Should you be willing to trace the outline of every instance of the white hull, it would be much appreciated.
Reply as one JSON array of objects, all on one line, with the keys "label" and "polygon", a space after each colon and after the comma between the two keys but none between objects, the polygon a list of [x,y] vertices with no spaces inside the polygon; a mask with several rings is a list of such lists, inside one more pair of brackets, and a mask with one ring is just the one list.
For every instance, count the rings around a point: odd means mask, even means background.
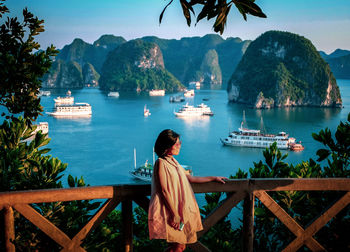
[{"label": "white hull", "polygon": [[[149,182],[153,181],[152,180],[153,170],[153,166],[149,168],[147,168],[145,169],[140,167],[129,172],[134,178],[144,181]],[[181,165],[184,169],[192,175],[193,175],[192,171],[188,165]]]},{"label": "white hull", "polygon": [[175,116],[180,117],[201,117],[205,115],[201,112],[199,113],[184,113],[174,112]]},{"label": "white hull", "polygon": [[93,114],[90,112],[47,112],[48,115],[56,117],[85,117],[90,116]]},{"label": "white hull", "polygon": [[231,132],[228,137],[224,138],[225,139],[220,139],[223,144],[230,146],[248,147],[259,148],[267,148],[276,142],[278,149],[292,149],[292,146],[295,145],[295,138],[290,137],[284,132],[280,132],[277,134],[264,134],[260,132],[260,130],[249,129],[243,128],[243,121],[241,127],[236,131]]},{"label": "white hull", "polygon": [[119,97],[119,92],[109,92],[108,95],[108,97]]},{"label": "white hull", "polygon": [[39,96],[50,96],[51,94],[51,92],[49,91],[40,91],[38,95]]},{"label": "white hull", "polygon": [[184,92],[184,96],[187,97],[193,97],[195,95],[194,90],[188,90]]},{"label": "white hull", "polygon": [[91,106],[87,103],[77,103],[74,105],[60,105],[55,107],[55,111],[51,112],[46,112],[48,115],[56,117],[88,117],[92,115],[92,113]]},{"label": "white hull", "polygon": [[141,175],[135,172],[136,171],[131,171],[130,173],[134,178],[148,182],[151,182],[152,180],[152,174],[148,175]]},{"label": "white hull", "polygon": [[206,105],[202,103],[203,104],[200,104],[195,107],[187,104],[182,106],[182,107],[178,112],[174,112],[175,116],[180,117],[195,117],[208,116],[212,116],[213,114],[210,108]]},{"label": "white hull", "polygon": [[151,90],[150,92],[149,90],[149,95],[152,96],[164,96],[165,94],[165,90]]},{"label": "white hull", "polygon": [[[247,141],[240,140],[232,141],[224,139],[220,139],[223,144],[229,146],[245,147],[260,148],[266,148],[273,144],[275,141],[251,141],[247,140]],[[279,144],[276,140],[277,144],[277,147],[280,149],[289,149],[289,145],[283,144]]]}]

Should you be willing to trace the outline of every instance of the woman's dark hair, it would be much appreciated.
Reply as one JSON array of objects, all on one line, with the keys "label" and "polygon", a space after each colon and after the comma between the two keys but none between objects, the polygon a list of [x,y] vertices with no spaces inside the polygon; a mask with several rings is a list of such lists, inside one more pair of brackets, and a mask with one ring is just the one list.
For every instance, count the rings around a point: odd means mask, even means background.
[{"label": "woman's dark hair", "polygon": [[170,129],[165,129],[167,130],[163,130],[159,135],[155,143],[154,150],[155,148],[155,152],[158,156],[159,157],[164,157],[166,153],[166,149],[167,150],[173,146],[176,142],[180,135]]}]

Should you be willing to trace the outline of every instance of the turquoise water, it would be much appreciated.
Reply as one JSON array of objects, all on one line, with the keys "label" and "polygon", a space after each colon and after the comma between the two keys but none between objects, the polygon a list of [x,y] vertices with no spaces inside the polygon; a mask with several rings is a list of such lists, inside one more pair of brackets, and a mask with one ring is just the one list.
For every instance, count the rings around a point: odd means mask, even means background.
[{"label": "turquoise water", "polygon": [[[287,132],[291,136],[301,140],[306,149],[301,152],[282,151],[289,154],[287,161],[296,164],[311,157],[316,159],[316,150],[321,146],[312,139],[311,134],[327,127],[334,133],[340,121],[345,121],[350,110],[350,80],[337,80],[342,96],[344,109],[328,108],[286,108],[266,110],[255,110],[243,105],[228,103],[226,90],[197,90],[194,98],[186,98],[187,103],[196,105],[202,102],[203,97],[210,100],[203,102],[212,108],[214,116],[201,119],[184,120],[174,116],[173,111],[179,109],[183,103],[169,103],[169,94],[163,97],[149,97],[148,94],[121,93],[119,98],[108,97],[98,89],[71,90],[76,102],[86,102],[92,105],[93,116],[89,119],[59,119],[43,115],[37,120],[49,122],[50,154],[68,164],[65,175],[83,176],[87,184],[94,185],[105,185],[125,183],[141,183],[129,176],[129,171],[134,168],[133,149],[137,149],[137,165],[143,164],[147,159],[152,162],[152,149],[155,140],[161,130],[168,128],[173,129],[181,135],[182,145],[180,154],[177,158],[180,163],[192,166],[194,174],[202,176],[209,175],[228,176],[235,173],[240,168],[247,171],[256,162],[262,159],[262,149],[254,148],[228,147],[221,144],[220,139],[227,136],[229,131],[235,130],[239,127],[242,120],[243,110],[245,111],[246,121],[249,128],[260,128],[262,116],[266,131],[270,133]],[[52,92],[50,97],[42,97],[42,103],[45,112],[53,109],[54,103],[53,98],[65,95],[66,90]],[[146,119],[143,115],[143,110],[145,103],[152,114]]]}]

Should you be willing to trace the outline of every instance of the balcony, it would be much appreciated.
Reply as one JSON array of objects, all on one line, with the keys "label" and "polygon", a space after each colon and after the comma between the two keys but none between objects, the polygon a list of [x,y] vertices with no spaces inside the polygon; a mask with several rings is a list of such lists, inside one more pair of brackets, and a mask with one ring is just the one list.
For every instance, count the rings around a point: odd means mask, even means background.
[{"label": "balcony", "polygon": [[[253,251],[254,229],[254,207],[256,200],[261,201],[296,237],[283,251],[296,251],[304,246],[313,251],[325,251],[324,247],[313,236],[325,225],[350,203],[350,179],[346,178],[316,179],[252,179],[230,180],[225,185],[212,182],[201,184],[191,184],[195,193],[227,192],[227,196],[212,213],[203,220],[204,230],[198,233],[198,237],[202,236],[216,223],[225,216],[239,203],[243,200],[243,251]],[[15,246],[11,241],[15,236],[14,210],[21,214],[62,247],[62,251],[85,251],[81,245],[86,236],[104,220],[108,214],[120,204],[122,209],[124,246],[126,251],[133,251],[132,241],[133,237],[132,216],[132,201],[147,211],[151,186],[147,185],[123,185],[60,189],[35,190],[0,193],[0,209],[4,219],[4,238],[6,251],[15,251]],[[86,200],[94,200],[96,199],[106,199],[105,203],[100,207],[84,227],[72,238],[68,236],[36,211],[29,204],[65,201]],[[318,217],[306,227],[301,226],[284,210],[272,198],[268,193],[274,191],[341,191],[344,195],[330,206],[323,206]],[[199,241],[188,246],[195,251],[211,251]]]}]

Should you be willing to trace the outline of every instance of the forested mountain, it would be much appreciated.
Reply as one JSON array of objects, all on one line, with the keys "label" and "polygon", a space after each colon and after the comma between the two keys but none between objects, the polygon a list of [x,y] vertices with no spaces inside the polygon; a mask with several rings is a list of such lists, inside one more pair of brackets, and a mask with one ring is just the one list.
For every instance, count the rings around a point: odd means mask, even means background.
[{"label": "forested mountain", "polygon": [[327,55],[323,58],[327,59],[340,57],[349,55],[350,53],[350,51],[349,50],[337,49],[335,51],[328,55],[326,54]]},{"label": "forested mountain", "polygon": [[264,108],[290,106],[339,106],[341,102],[340,92],[335,79],[328,64],[322,58],[310,41],[301,36],[287,32],[275,31],[270,31],[263,34],[250,44],[232,76],[228,86],[229,100],[242,103],[246,103],[258,108]]},{"label": "forested mountain", "polygon": [[335,77],[341,79],[350,79],[350,51],[346,50],[337,49],[332,53],[328,55],[323,52],[320,52],[321,56],[328,62]]},{"label": "forested mountain", "polygon": [[[154,37],[144,37],[140,39],[144,41],[156,43],[161,50],[164,60],[165,68],[177,78],[181,82],[185,85],[193,81],[198,81],[203,84],[219,86],[225,85],[245,51],[251,41],[243,41],[238,38],[230,38],[224,39],[218,35],[211,34],[203,37],[195,37],[183,38],[179,40],[171,39],[171,40]],[[86,68],[88,64],[90,76],[85,76],[86,72],[82,71],[84,85],[89,84],[93,85],[97,84],[99,80],[99,76],[103,71],[102,67],[107,57],[108,53],[127,41],[123,38],[112,35],[104,35],[92,44],[87,43],[80,39],[75,39],[71,44],[64,47],[57,56],[56,59],[66,63],[71,62],[75,62],[80,65],[81,70]],[[51,88],[64,86],[62,83],[54,82],[60,79],[51,79],[52,73],[44,77],[43,87],[51,87]],[[91,75],[92,71],[95,74]]]},{"label": "forested mountain", "polygon": [[62,60],[57,60],[53,62],[53,63],[48,73],[44,75],[43,80],[43,87],[48,88],[83,88],[84,86],[82,71],[80,64],[74,61],[66,62]]},{"label": "forested mountain", "polygon": [[169,72],[164,67],[162,52],[157,44],[136,39],[125,43],[109,53],[102,69],[100,81],[100,88],[104,90],[113,91],[144,91],[154,89],[165,89],[169,91],[176,91],[184,88],[180,82]]},{"label": "forested mountain", "polygon": [[[165,67],[177,78],[185,85],[193,81],[198,81],[204,84],[217,85],[226,84],[235,68],[245,51],[250,42],[251,41],[243,41],[238,38],[230,38],[224,39],[220,36],[215,34],[209,34],[203,37],[197,37],[183,38],[179,40],[171,39],[171,40],[156,38],[158,37],[144,37],[140,39],[155,43],[159,46],[163,53]],[[212,56],[216,54],[216,56],[209,58],[213,61],[209,61],[208,53]],[[203,68],[203,64],[207,65],[207,68]]]},{"label": "forested mountain", "polygon": [[82,68],[84,64],[88,63],[92,64],[97,71],[101,71],[102,66],[108,53],[109,52],[117,47],[121,44],[127,42],[124,38],[111,35],[103,35],[96,41],[92,45],[87,43],[80,39],[76,39],[69,45],[64,46],[56,58],[67,62],[72,61],[78,62]]},{"label": "forested mountain", "polygon": [[[168,71],[184,85],[186,86],[191,82],[198,82],[209,87],[213,87],[226,88],[226,86],[251,41],[243,41],[239,38],[230,38],[224,39],[220,36],[216,34],[209,34],[202,37],[189,37],[178,40],[174,39],[163,39],[156,37],[144,37],[138,40],[157,44],[162,54],[164,63],[164,68]],[[80,39],[76,39],[69,45],[64,46],[55,59],[60,62],[53,66],[50,72],[43,77],[43,87],[52,88],[57,88],[71,85],[71,88],[89,85],[98,86],[100,76],[103,71],[103,66],[108,54],[127,42],[124,38],[111,35],[103,35],[92,44],[87,43]],[[337,49],[336,51],[329,55],[323,52],[318,52],[329,64],[336,78],[350,78],[350,64],[349,59],[350,51]],[[76,64],[80,67],[76,69],[81,72],[82,77],[82,81],[75,75],[71,79],[75,81],[79,79],[79,82],[74,83],[67,80],[68,76],[67,67],[61,67],[67,64],[71,66]],[[54,76],[65,76],[62,78],[57,78]],[[65,71],[65,73],[59,73],[56,71]],[[289,43],[294,43],[292,39]],[[261,64],[266,64],[262,60]]]},{"label": "forested mountain", "polygon": [[[96,41],[92,45],[80,39],[76,39],[70,44],[63,47],[63,48],[56,57],[55,61],[58,61],[51,68],[48,74],[43,77],[43,88],[81,88],[85,85],[97,86],[102,66],[106,58],[106,55],[121,44],[127,42],[124,38],[111,35],[103,35]],[[71,80],[67,80],[70,78],[66,70],[73,64],[77,64],[81,75],[81,79],[74,75],[71,76]],[[64,76],[61,78],[57,78],[54,76]],[[57,67],[65,65],[68,67]],[[65,73],[61,73],[58,71],[65,71]]]}]

